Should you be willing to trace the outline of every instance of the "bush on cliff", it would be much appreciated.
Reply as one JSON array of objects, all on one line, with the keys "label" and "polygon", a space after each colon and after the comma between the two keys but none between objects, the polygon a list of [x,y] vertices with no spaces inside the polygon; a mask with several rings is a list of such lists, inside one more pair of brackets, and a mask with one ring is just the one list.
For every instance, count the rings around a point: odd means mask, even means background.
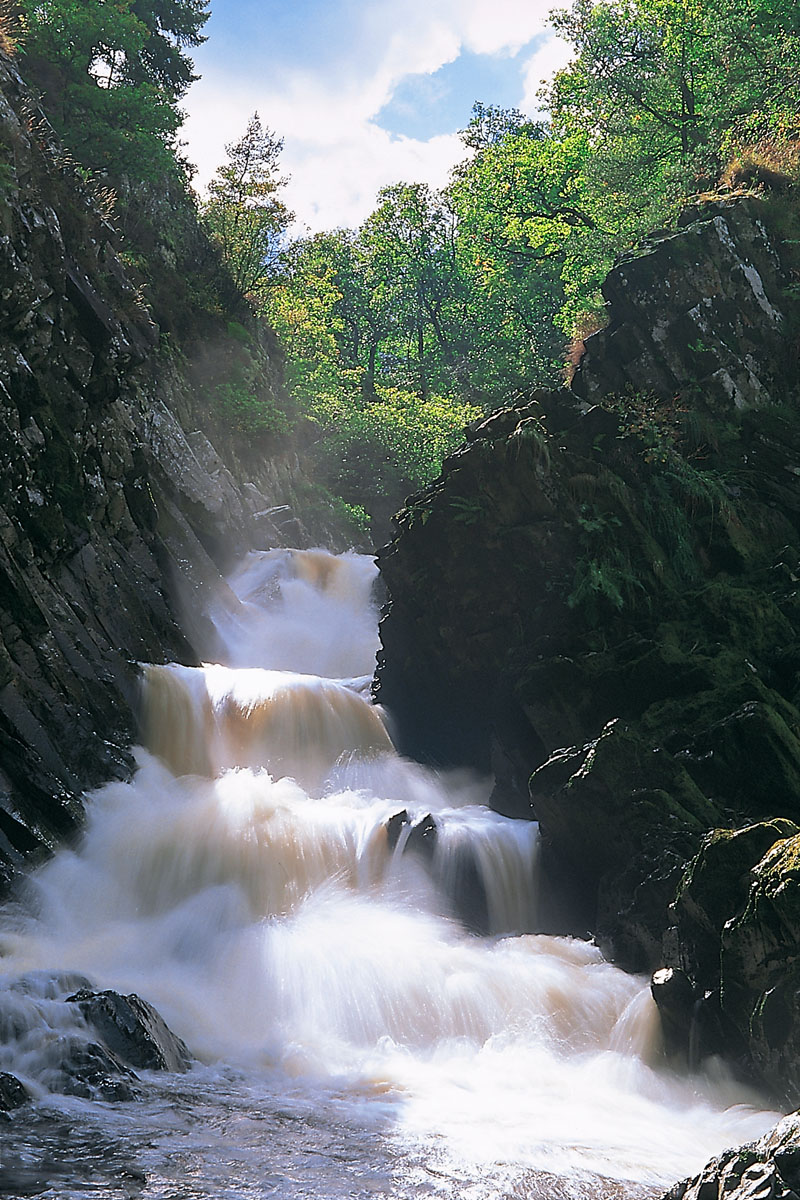
[{"label": "bush on cliff", "polygon": [[106,173],[113,181],[125,176],[154,179],[181,171],[176,135],[183,119],[178,104],[195,77],[185,47],[196,47],[204,40],[201,31],[208,17],[207,0],[125,0],[112,4],[97,0],[18,0],[20,40],[26,78],[40,91],[48,117],[62,140],[84,169]]}]

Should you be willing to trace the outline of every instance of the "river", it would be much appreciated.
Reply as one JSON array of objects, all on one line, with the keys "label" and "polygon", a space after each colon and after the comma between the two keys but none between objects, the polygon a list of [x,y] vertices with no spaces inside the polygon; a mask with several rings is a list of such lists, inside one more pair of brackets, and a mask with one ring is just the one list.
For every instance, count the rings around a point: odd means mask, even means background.
[{"label": "river", "polygon": [[[503,818],[487,807],[490,782],[458,773],[437,774],[396,756],[390,740],[391,723],[367,699],[377,643],[373,560],[354,554],[280,550],[251,554],[233,575],[215,613],[216,642],[204,667],[150,666],[143,668],[143,748],[133,781],[108,784],[90,796],[83,839],[38,870],[0,916],[0,1071],[13,1072],[35,1097],[0,1128],[0,1194],[80,1200],[90,1197],[371,1200],[458,1196],[471,1200],[623,1200],[656,1196],[726,1146],[760,1136],[777,1118],[714,1062],[692,1076],[670,1072],[661,1058],[658,1020],[646,980],[622,973],[589,942],[538,933],[538,832],[535,824]],[[84,981],[150,1000],[198,1060],[186,1075],[141,1072],[141,1095],[127,1104],[64,1094],[63,1045],[91,1040],[77,1007],[63,1002]]]}]

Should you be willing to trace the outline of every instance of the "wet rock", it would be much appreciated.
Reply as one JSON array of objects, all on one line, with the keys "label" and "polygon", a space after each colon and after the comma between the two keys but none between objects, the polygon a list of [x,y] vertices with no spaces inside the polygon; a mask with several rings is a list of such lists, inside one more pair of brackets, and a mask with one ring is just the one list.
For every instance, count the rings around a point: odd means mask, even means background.
[{"label": "wet rock", "polygon": [[800,987],[796,963],[800,942],[800,891],[796,858],[800,852],[800,830],[792,821],[777,819],[734,830],[716,829],[704,838],[700,851],[686,870],[671,911],[675,922],[664,942],[668,960],[691,979],[696,997],[695,1026],[696,1056],[723,1053],[738,1060],[740,1068],[764,1081],[784,1105],[800,1103],[800,1028],[796,1000]]},{"label": "wet rock", "polygon": [[99,1099],[117,1102],[129,1102],[139,1097],[141,1093],[135,1085],[137,1076],[119,1057],[101,1044],[81,1040],[76,1037],[65,1037],[58,1043],[59,1063],[42,1074],[42,1082],[53,1092],[90,1099]]},{"label": "wet rock", "polygon": [[800,892],[800,832],[776,841],[751,871],[749,892],[743,911],[732,916],[722,930],[720,962],[725,1013],[747,1043],[749,1059],[785,1104],[800,1104]]},{"label": "wet rock", "polygon": [[800,1115],[794,1113],[786,1118],[760,1140],[735,1149],[728,1150],[713,1160],[694,1178],[680,1182],[666,1193],[664,1200],[716,1200],[723,1197],[727,1200],[797,1200],[800,1195]]},{"label": "wet rock", "polygon": [[0,1072],[0,1113],[5,1113],[21,1106],[28,1102],[30,1098],[26,1088],[14,1075],[6,1072]]},{"label": "wet rock", "polygon": [[[459,845],[440,854],[436,853],[440,845],[441,834],[435,818],[430,813],[412,825],[402,851],[414,856],[425,865],[432,877],[451,902],[453,913],[468,931],[481,935],[489,931],[488,897],[478,862],[473,849],[467,844]],[[408,815],[404,812],[391,818],[390,822],[402,818],[408,823]]]},{"label": "wet rock", "polygon": [[662,968],[652,974],[651,993],[659,1010],[665,1046],[670,1054],[676,1054],[688,1064],[692,1056],[692,1032],[695,1019],[696,995],[691,982],[684,972],[676,968]]},{"label": "wet rock", "polygon": [[387,833],[387,843],[390,853],[393,853],[398,844],[403,828],[410,823],[410,818],[406,810],[402,810],[394,814],[386,821],[385,825]]},{"label": "wet rock", "polygon": [[[530,786],[532,800],[563,882],[582,903],[585,924],[614,939],[615,949],[641,968],[659,953],[659,942],[650,930],[663,928],[667,922],[667,911],[693,840],[717,814],[683,768],[664,750],[651,746],[638,732],[612,721],[597,739],[580,748],[560,751],[532,774]],[[637,912],[628,919],[623,935],[619,915],[630,903],[634,892]]]},{"label": "wet rock", "polygon": [[454,861],[450,869],[447,884],[456,915],[469,931],[478,935],[486,935],[489,931],[489,913],[486,889],[477,859],[473,850],[467,845],[457,847]]},{"label": "wet rock", "polygon": [[77,1005],[85,1019],[102,1039],[111,1053],[124,1063],[143,1069],[184,1072],[191,1062],[191,1055],[182,1040],[172,1033],[156,1010],[148,1003],[135,994],[124,996],[112,991],[95,992],[84,989],[67,999]]},{"label": "wet rock", "polygon": [[432,863],[436,850],[438,834],[437,824],[432,814],[428,814],[412,826],[404,847],[404,853],[418,855],[428,866]]},{"label": "wet rock", "polygon": [[702,991],[720,987],[719,959],[722,935],[727,924],[742,914],[748,902],[751,886],[751,873],[767,852],[778,842],[800,832],[794,823],[784,818],[735,829],[716,829],[705,836],[699,852],[686,869],[671,909],[674,924],[676,949],[682,965]]}]

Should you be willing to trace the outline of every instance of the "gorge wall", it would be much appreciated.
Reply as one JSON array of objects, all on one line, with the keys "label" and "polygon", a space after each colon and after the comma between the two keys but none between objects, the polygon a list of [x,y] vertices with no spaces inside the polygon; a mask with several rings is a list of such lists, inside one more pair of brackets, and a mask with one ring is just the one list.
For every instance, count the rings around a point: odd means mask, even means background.
[{"label": "gorge wall", "polygon": [[379,699],[393,712],[404,751],[446,764],[465,763],[496,773],[495,806],[540,820],[553,904],[549,925],[556,931],[595,932],[621,963],[657,972],[654,986],[674,1054],[685,1057],[723,1050],[768,1084],[784,1103],[800,1103],[800,1023],[798,1019],[800,924],[800,601],[800,467],[797,279],[785,199],[735,197],[711,201],[685,214],[680,231],[656,236],[613,269],[605,286],[608,327],[590,339],[571,389],[537,393],[477,425],[434,486],[412,498],[397,519],[397,536],[379,557],[392,600],[382,623],[383,659],[378,678]]},{"label": "gorge wall", "polygon": [[[18,867],[72,834],[81,819],[83,789],[129,770],[140,661],[195,661],[212,636],[201,614],[211,589],[222,588],[221,572],[246,548],[313,536],[298,530],[290,507],[305,483],[296,454],[285,443],[266,453],[263,442],[243,464],[229,437],[223,457],[198,427],[197,377],[186,357],[171,353],[118,255],[117,238],[66,159],[9,58],[0,54],[0,697],[0,885],[6,884]],[[262,373],[261,389],[280,398],[281,367],[268,333],[251,332]],[[235,355],[223,321],[219,321],[217,354]],[[210,356],[208,330],[203,331],[202,363]],[[318,541],[330,531],[314,529]]]}]

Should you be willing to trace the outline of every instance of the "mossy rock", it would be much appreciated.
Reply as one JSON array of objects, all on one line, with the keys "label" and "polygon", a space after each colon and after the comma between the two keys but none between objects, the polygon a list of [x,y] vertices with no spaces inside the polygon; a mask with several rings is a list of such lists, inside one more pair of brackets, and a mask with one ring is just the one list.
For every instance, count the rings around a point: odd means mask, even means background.
[{"label": "mossy rock", "polygon": [[687,754],[687,768],[697,783],[707,792],[755,818],[785,815],[800,822],[800,739],[781,714],[771,705],[762,701],[749,701],[694,739]]},{"label": "mossy rock", "polygon": [[[606,926],[601,932],[616,941],[627,936],[624,919],[619,919],[619,903],[627,887],[620,882],[635,864],[634,875],[642,883],[648,883],[647,912],[635,920],[650,929],[652,947],[666,921],[666,906],[675,889],[674,867],[692,855],[704,831],[718,822],[719,814],[671,754],[651,745],[621,722],[613,721],[590,744],[558,752],[530,778],[531,797],[549,853],[562,863],[590,916],[603,915]],[[657,867],[668,859],[670,868],[663,875]],[[633,942],[642,945],[640,933],[634,932]]]},{"label": "mossy rock", "polygon": [[698,853],[685,871],[672,908],[680,949],[681,964],[700,990],[719,988],[720,941],[725,925],[744,910],[749,896],[752,869],[776,842],[800,832],[797,826],[784,818],[751,825],[740,829],[715,829],[706,835]]},{"label": "mossy rock", "polygon": [[800,1103],[800,835],[795,826],[792,833],[777,840],[751,870],[746,904],[738,914],[733,914],[722,928],[720,962],[722,1012],[748,1044],[750,1062],[784,1102],[794,1105]]},{"label": "mossy rock", "polygon": [[789,957],[800,954],[800,831],[773,843],[752,871],[751,884],[746,909],[724,930],[723,947],[724,961],[730,966],[746,970],[749,976],[766,976],[769,982],[780,977]]},{"label": "mossy rock", "polygon": [[749,584],[732,581],[726,578],[717,578],[692,599],[699,607],[697,623],[705,638],[712,641],[716,638],[723,644],[748,645],[753,655],[773,655],[776,648],[793,639],[795,634],[792,626],[773,599],[761,589]]},{"label": "mossy rock", "polygon": [[538,734],[548,746],[588,739],[599,724],[618,718],[626,722],[638,718],[654,706],[672,702],[679,713],[688,701],[711,689],[716,681],[713,660],[688,653],[669,640],[660,641],[638,634],[601,650],[588,652],[580,656],[552,656],[529,665],[516,691]]}]

